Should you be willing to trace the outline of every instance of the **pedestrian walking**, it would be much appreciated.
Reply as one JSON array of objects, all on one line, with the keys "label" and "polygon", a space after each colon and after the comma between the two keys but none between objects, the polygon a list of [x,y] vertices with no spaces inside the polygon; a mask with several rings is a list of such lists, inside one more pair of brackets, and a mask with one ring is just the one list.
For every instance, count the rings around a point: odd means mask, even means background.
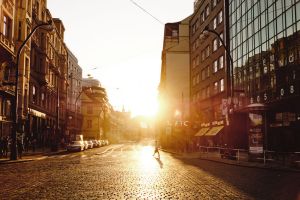
[{"label": "pedestrian walking", "polygon": [[1,137],[0,140],[0,158],[4,157],[3,156],[3,152],[4,146],[2,145],[4,145],[3,141],[4,143],[4,138]]},{"label": "pedestrian walking", "polygon": [[35,152],[36,148],[36,142],[37,142],[35,138],[34,138],[31,143],[32,147],[32,151]]},{"label": "pedestrian walking", "polygon": [[20,159],[22,159],[23,147],[23,143],[21,139],[18,139],[17,141],[17,145],[18,155]]},{"label": "pedestrian walking", "polygon": [[28,152],[29,150],[30,141],[28,137],[26,137],[25,140],[24,144],[24,148],[25,152]]},{"label": "pedestrian walking", "polygon": [[154,157],[156,153],[158,154],[158,158],[160,158],[160,156],[158,144],[157,139],[155,142],[155,147],[153,155]]},{"label": "pedestrian walking", "polygon": [[6,157],[7,159],[8,154],[9,142],[9,138],[8,137],[4,137],[3,142],[3,153],[4,157]]}]

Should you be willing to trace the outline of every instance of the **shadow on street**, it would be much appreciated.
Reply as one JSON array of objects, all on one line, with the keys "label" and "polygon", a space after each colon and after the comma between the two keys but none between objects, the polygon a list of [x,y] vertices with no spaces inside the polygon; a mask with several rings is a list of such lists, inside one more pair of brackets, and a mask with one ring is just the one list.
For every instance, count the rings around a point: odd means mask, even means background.
[{"label": "shadow on street", "polygon": [[209,174],[216,178],[221,180],[231,186],[235,187],[251,196],[256,199],[283,199],[300,200],[300,173],[294,172],[283,171],[266,169],[255,168],[251,168],[232,165],[210,161],[197,159],[193,158],[193,159],[180,158],[176,156],[174,158],[180,161],[184,164],[189,165],[195,167],[199,169],[199,173],[204,172]]},{"label": "shadow on street", "polygon": [[163,163],[160,158],[155,158],[158,163],[159,164],[161,169],[163,168]]}]

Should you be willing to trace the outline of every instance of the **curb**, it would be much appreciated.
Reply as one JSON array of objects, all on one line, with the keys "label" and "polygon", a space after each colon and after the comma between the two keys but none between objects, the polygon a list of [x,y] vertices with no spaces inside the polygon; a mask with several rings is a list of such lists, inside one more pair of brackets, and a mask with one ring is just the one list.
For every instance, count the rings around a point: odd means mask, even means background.
[{"label": "curb", "polygon": [[238,166],[243,167],[251,168],[268,169],[279,171],[294,172],[300,172],[300,170],[288,168],[283,168],[268,166],[249,165],[240,163],[231,163],[219,160],[215,160],[207,158],[203,158],[199,157],[198,159],[209,161],[213,162],[220,163],[228,165]]},{"label": "curb", "polygon": [[[207,158],[203,158],[200,156],[196,157],[191,157],[191,159],[199,159],[213,162],[225,164],[230,165],[244,167],[251,168],[268,169],[279,171],[292,172],[300,172],[300,170],[291,168],[284,168],[268,166],[250,165],[245,164],[241,163],[233,163],[220,160],[216,160]],[[186,157],[188,158],[188,154],[181,153],[167,150],[163,149],[161,149],[161,151]]]},{"label": "curb", "polygon": [[165,152],[178,155],[182,156],[183,154],[178,152],[166,150],[164,149],[158,149],[160,150],[164,152]]},{"label": "curb", "polygon": [[34,159],[20,159],[18,160],[8,160],[0,161],[0,165],[8,164],[23,163],[27,162],[34,161]]}]

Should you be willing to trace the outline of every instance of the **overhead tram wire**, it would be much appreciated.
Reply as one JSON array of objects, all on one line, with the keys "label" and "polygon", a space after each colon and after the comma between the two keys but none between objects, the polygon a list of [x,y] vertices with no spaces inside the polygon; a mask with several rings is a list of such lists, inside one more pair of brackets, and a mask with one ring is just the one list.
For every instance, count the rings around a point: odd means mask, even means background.
[{"label": "overhead tram wire", "polygon": [[[148,11],[140,5],[134,1],[133,0],[129,0],[129,1],[144,12],[150,16],[165,27],[167,29],[171,31],[173,30],[167,26],[164,25],[167,24],[163,22],[153,15]],[[168,48],[168,49],[172,48],[178,45],[175,45]],[[180,40],[182,41],[189,40],[187,39],[182,39],[184,40]]]},{"label": "overhead tram wire", "polygon": [[134,1],[132,0],[128,0],[137,7],[139,8],[144,12],[150,16],[158,22],[163,25],[165,25],[165,23],[164,23],[149,12],[144,8]]}]

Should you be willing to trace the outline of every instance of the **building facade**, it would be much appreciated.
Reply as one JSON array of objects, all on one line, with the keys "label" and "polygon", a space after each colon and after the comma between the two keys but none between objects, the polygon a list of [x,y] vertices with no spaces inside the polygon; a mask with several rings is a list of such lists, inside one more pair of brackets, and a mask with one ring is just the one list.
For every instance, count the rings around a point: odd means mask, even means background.
[{"label": "building facade", "polygon": [[197,0],[194,4],[194,12],[190,21],[190,26],[191,76],[190,84],[191,90],[191,110],[192,120],[196,131],[196,140],[204,145],[224,145],[225,141],[221,138],[224,134],[224,129],[226,122],[226,115],[225,111],[222,107],[223,102],[227,100],[228,94],[230,89],[229,84],[226,54],[225,49],[217,35],[210,32],[205,31],[206,28],[217,33],[226,45],[226,41],[225,4],[226,2],[222,0]]},{"label": "building facade", "polygon": [[12,116],[12,111],[14,100],[14,87],[9,83],[14,83],[15,80],[13,75],[15,72],[15,30],[14,32],[15,25],[16,5],[16,1],[12,0],[8,1],[1,0],[0,3],[0,137],[7,137],[11,134],[12,124],[13,123]]},{"label": "building facade", "polygon": [[80,134],[79,133],[81,129],[82,121],[82,116],[80,112],[81,104],[81,99],[80,97],[82,93],[82,68],[79,66],[78,61],[74,54],[68,49],[68,78],[67,99],[67,110],[66,121],[67,125],[66,130],[66,134],[69,136],[76,134]]},{"label": "building facade", "polygon": [[105,131],[106,127],[107,114],[109,107],[107,96],[105,89],[101,87],[97,86],[93,86],[91,87],[83,87],[82,90],[83,92],[81,96],[81,111],[83,118],[83,120],[81,132],[83,135],[85,139],[101,139],[105,138]]},{"label": "building facade", "polygon": [[161,70],[161,74],[159,90],[160,111],[159,116],[160,116],[159,123],[162,144],[167,143],[168,128],[174,125],[176,121],[183,121],[189,119],[189,113],[190,93],[189,84],[190,80],[189,41],[189,21],[190,17],[189,17],[179,22],[165,24],[163,47],[161,61],[162,59]]},{"label": "building facade", "polygon": [[[234,84],[234,89],[241,91],[245,94],[244,103],[244,108],[236,111],[246,111],[247,129],[249,148],[250,152],[257,153],[261,153],[265,150],[281,152],[294,152],[300,150],[300,109],[299,105],[300,95],[300,2],[296,0],[260,1],[249,1],[231,0],[229,3],[229,27],[230,33],[230,49],[233,60]],[[236,93],[235,98],[240,98]]]},{"label": "building facade", "polygon": [[62,21],[56,18],[52,18],[50,11],[47,9],[46,1],[40,1],[34,0],[32,5],[33,7],[33,26],[35,26],[41,21],[47,21],[52,20],[54,28],[52,32],[47,32],[41,28],[32,36],[31,45],[30,81],[29,88],[28,113],[27,130],[25,140],[36,140],[39,146],[49,146],[52,144],[56,144],[64,137],[66,126],[65,128],[67,91],[67,51],[66,46],[64,43],[64,27]]}]

